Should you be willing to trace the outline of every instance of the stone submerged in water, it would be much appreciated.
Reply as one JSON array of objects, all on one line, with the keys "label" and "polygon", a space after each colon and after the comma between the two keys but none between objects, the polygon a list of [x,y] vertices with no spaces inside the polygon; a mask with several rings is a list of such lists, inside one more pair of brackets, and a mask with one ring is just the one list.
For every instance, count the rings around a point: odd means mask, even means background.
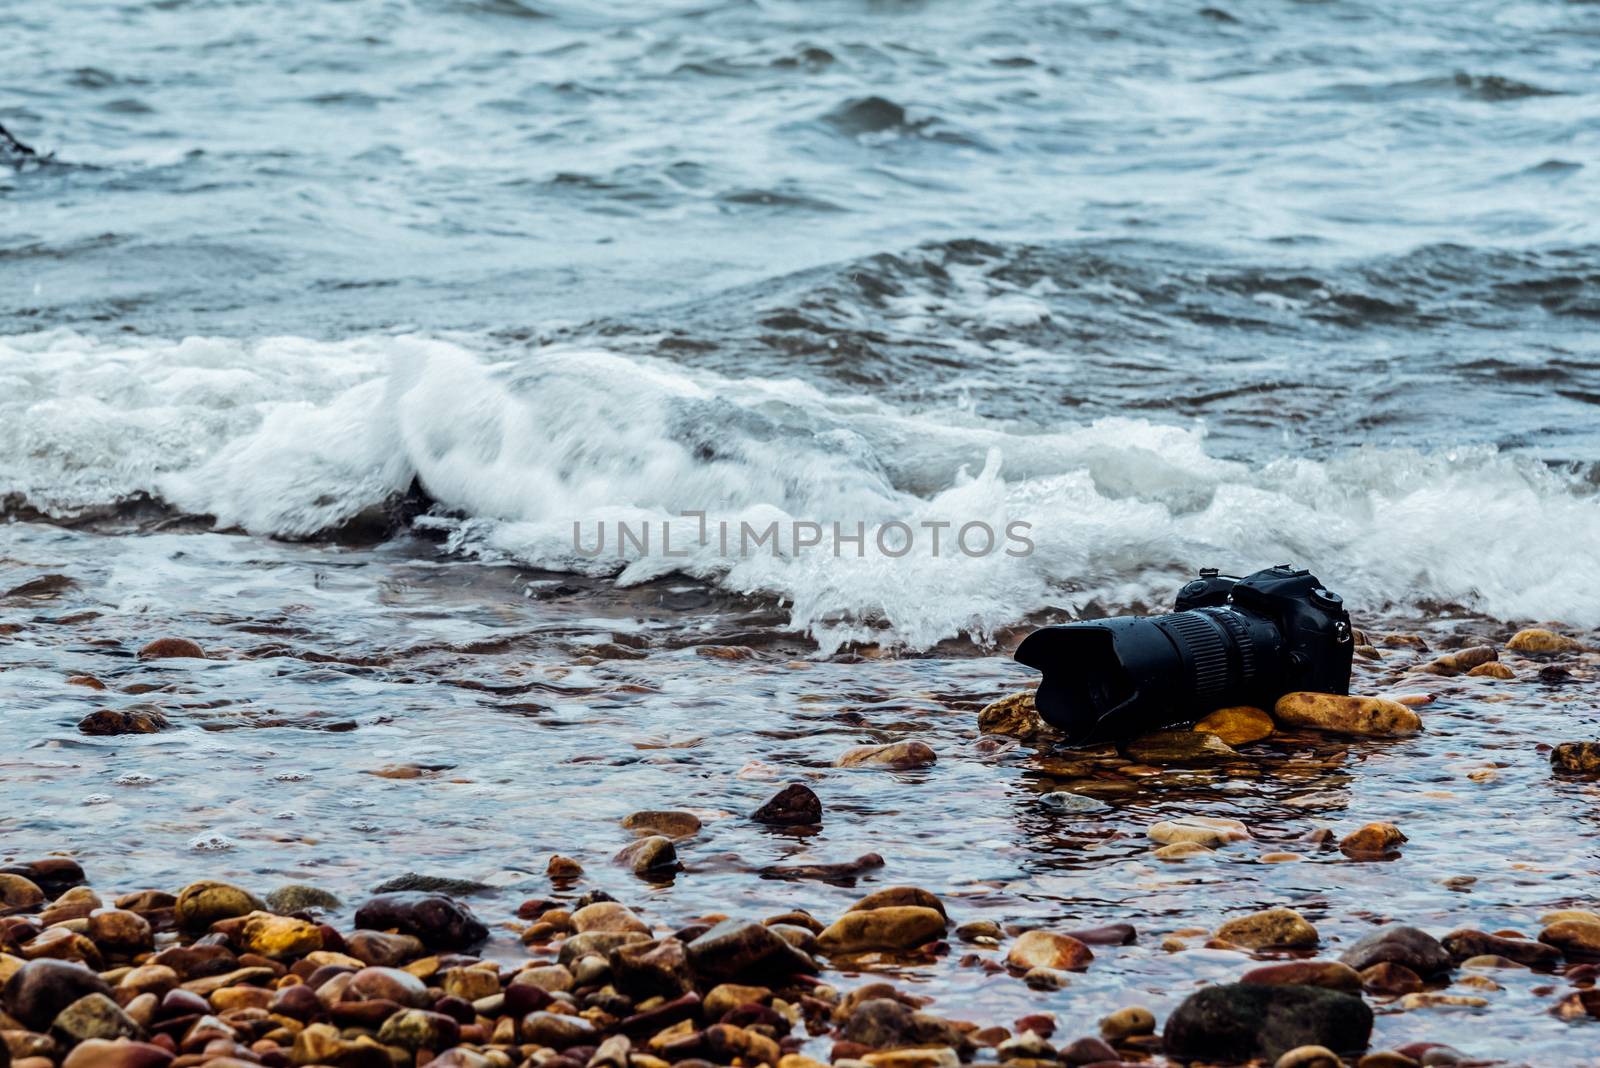
[{"label": "stone submerged in water", "polygon": [[694,813],[672,810],[645,810],[632,813],[623,819],[621,824],[624,828],[643,835],[659,835],[675,839],[688,837],[700,832],[702,822]]},{"label": "stone submerged in water", "polygon": [[1274,732],[1275,726],[1271,717],[1262,709],[1251,706],[1233,706],[1213,711],[1193,726],[1192,731],[1213,734],[1230,746],[1244,745],[1267,738]]},{"label": "stone submerged in water", "polygon": [[753,821],[776,826],[803,826],[821,824],[823,816],[822,804],[815,792],[803,784],[796,783],[786,786],[754,812],[751,817]]},{"label": "stone submerged in water", "polygon": [[1158,765],[1175,764],[1213,764],[1237,758],[1239,754],[1216,734],[1194,731],[1177,730],[1158,732],[1141,737],[1127,744],[1123,749],[1129,758],[1144,764]]},{"label": "stone submerged in water", "polygon": [[1422,728],[1420,717],[1408,706],[1386,698],[1350,696],[1307,692],[1293,692],[1280,697],[1274,707],[1274,718],[1281,724],[1350,735],[1399,737],[1418,733]]},{"label": "stone submerged in water", "polygon": [[1169,845],[1190,843],[1207,847],[1212,847],[1250,838],[1249,831],[1242,822],[1230,818],[1194,816],[1181,816],[1170,820],[1163,820],[1152,825],[1146,832],[1149,838],[1161,845]]},{"label": "stone submerged in water", "polygon": [[191,640],[179,638],[160,638],[150,642],[137,651],[140,659],[161,659],[176,658],[205,659],[206,655],[200,646]]},{"label": "stone submerged in water", "polygon": [[933,765],[937,759],[935,751],[923,742],[912,740],[888,744],[857,746],[840,755],[835,762],[836,767],[885,767],[897,770],[907,770]]},{"label": "stone submerged in water", "polygon": [[124,709],[103,709],[89,714],[78,722],[77,728],[80,733],[91,736],[113,736],[135,734],[153,734],[167,729],[171,724],[160,711],[152,707],[138,706]]},{"label": "stone submerged in water", "polygon": [[1319,987],[1233,983],[1205,987],[1190,996],[1168,1018],[1163,1033],[1165,1053],[1179,1059],[1239,1062],[1260,1058],[1273,1061],[1297,1047],[1318,1045],[1340,1051],[1357,1051],[1368,1046],[1374,1014],[1360,997]]},{"label": "stone submerged in water", "polygon": [[1111,807],[1108,803],[1085,795],[1067,791],[1053,791],[1040,796],[1039,800],[1040,806],[1048,811],[1060,814],[1089,814],[1109,811]]}]

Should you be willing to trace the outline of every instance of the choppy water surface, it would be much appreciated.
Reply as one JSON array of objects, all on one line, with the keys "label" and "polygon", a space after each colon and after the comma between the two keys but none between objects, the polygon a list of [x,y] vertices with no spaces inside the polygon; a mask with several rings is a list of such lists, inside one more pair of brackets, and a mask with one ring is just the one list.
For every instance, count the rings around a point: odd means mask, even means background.
[{"label": "choppy water surface", "polygon": [[[1553,780],[1537,743],[1597,736],[1594,659],[1572,661],[1570,680],[1392,682],[1411,654],[1394,649],[1361,685],[1438,691],[1420,739],[1374,744],[1286,735],[1219,772],[1142,771],[978,739],[974,709],[1028,680],[1003,654],[1031,621],[1158,606],[1194,567],[1308,563],[1367,621],[1448,641],[1556,619],[1593,642],[1600,619],[1600,125],[1596,105],[1600,7],[1576,2],[1359,3],[647,2],[611,8],[543,1],[161,2],[10,5],[0,39],[0,123],[38,155],[0,148],[0,591],[55,573],[75,584],[0,602],[6,853],[74,849],[103,886],[228,872],[253,885],[304,877],[350,896],[405,868],[486,881],[485,915],[505,915],[556,849],[581,856],[599,884],[672,920],[715,909],[838,911],[859,888],[763,877],[769,865],[884,856],[862,885],[914,881],[951,898],[963,918],[1137,923],[1142,935],[1051,996],[949,957],[906,968],[951,1014],[1000,1021],[1044,1003],[1074,1022],[1129,1000],[1167,1011],[1198,981],[1239,974],[1236,954],[1160,950],[1162,936],[1260,906],[1296,904],[1335,950],[1377,919],[1527,931],[1542,908],[1593,900],[1600,863],[1592,784]],[[1037,550],[1023,558],[645,552],[592,561],[572,550],[572,523],[661,522],[687,509],[751,523],[1029,522]],[[1547,978],[1513,972],[1482,1014],[1384,1013],[1380,1043],[1424,1037],[1539,1066],[1592,1060],[1593,1031],[1545,1016]],[[652,888],[608,867],[626,811],[661,805],[707,814],[677,879]],[[1143,828],[1174,811],[1241,817],[1258,837],[1204,861],[1153,863]],[[819,835],[773,835],[743,817],[791,778],[813,781],[829,812]],[[1412,836],[1399,862],[1356,865],[1299,837],[1389,819]],[[830,769],[848,744],[905,736],[933,744],[938,766],[905,775]],[[137,738],[86,738],[74,726],[88,710],[145,702],[167,708],[175,730]],[[212,661],[144,663],[132,651],[167,633],[201,641]],[[1103,815],[1050,816],[1034,799],[1064,783],[1106,799]],[[423,769],[413,780],[364,774],[391,764]],[[1258,863],[1276,848],[1306,853],[1302,863]]]}]

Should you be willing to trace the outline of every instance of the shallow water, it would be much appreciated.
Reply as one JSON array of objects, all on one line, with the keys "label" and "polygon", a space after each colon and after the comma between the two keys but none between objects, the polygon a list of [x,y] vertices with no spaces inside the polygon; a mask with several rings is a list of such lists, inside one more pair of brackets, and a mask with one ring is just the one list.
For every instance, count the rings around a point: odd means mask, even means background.
[{"label": "shallow water", "polygon": [[[1381,921],[1536,933],[1540,912],[1595,904],[1596,784],[1553,778],[1541,743],[1595,735],[1600,723],[1596,654],[1567,660],[1568,681],[1540,681],[1539,665],[1507,655],[1520,680],[1397,678],[1418,654],[1392,647],[1378,665],[1358,660],[1358,689],[1435,694],[1420,737],[1397,741],[1283,733],[1218,769],[1146,768],[1100,751],[1069,751],[976,734],[976,708],[1027,681],[1027,671],[994,656],[819,659],[794,638],[775,638],[771,614],[670,581],[619,593],[545,574],[467,563],[406,542],[371,550],[281,545],[207,533],[119,537],[16,524],[6,529],[4,580],[63,573],[77,584],[53,596],[10,600],[0,728],[10,806],[3,825],[8,857],[71,847],[99,887],[176,886],[205,873],[261,888],[309,880],[355,903],[378,882],[410,871],[484,882],[469,898],[485,920],[506,920],[523,897],[550,894],[543,864],[555,851],[579,859],[589,871],[569,894],[602,887],[669,927],[711,911],[763,916],[802,906],[830,919],[871,887],[912,883],[944,896],[956,921],[1137,926],[1136,945],[1095,948],[1097,960],[1065,990],[1045,995],[985,969],[957,942],[947,955],[881,966],[936,999],[933,1011],[987,1023],[1052,1010],[1070,1037],[1121,1004],[1146,1003],[1163,1018],[1197,982],[1232,979],[1250,967],[1246,954],[1205,949],[1202,933],[1174,953],[1163,939],[1260,908],[1292,905],[1317,925],[1328,957]],[[1496,973],[1489,1009],[1398,1012],[1380,1001],[1375,1047],[1426,1038],[1514,1064],[1594,1064],[1591,1028],[1547,1016],[1562,980],[1521,970]],[[705,820],[702,832],[679,844],[682,872],[650,884],[609,863],[629,837],[617,822],[631,810],[687,807]],[[1152,859],[1145,828],[1163,817],[1198,813],[1243,819],[1254,838],[1175,865]],[[1358,863],[1302,837],[1321,827],[1341,835],[1370,820],[1394,821],[1410,836],[1400,860]],[[773,831],[746,817],[787,781],[809,782],[826,807],[820,831]],[[831,761],[850,745],[915,738],[935,747],[938,764],[913,772],[832,768]],[[141,705],[164,708],[177,729],[146,737],[84,738],[74,724],[92,709]],[[131,653],[149,637],[178,631],[200,641],[215,660],[139,661]],[[773,866],[848,861],[877,852],[885,865],[835,881],[780,878]],[[1103,800],[1105,811],[1064,816],[1042,808],[1038,795],[1062,787]],[[1438,645],[1506,636],[1503,625],[1474,619],[1428,629]],[[500,932],[489,955],[520,960],[514,933]],[[81,672],[109,685],[103,694],[64,681]],[[1298,852],[1300,863],[1261,863],[1263,853]]]},{"label": "shallow water", "polygon": [[[0,152],[0,589],[55,573],[75,586],[0,601],[6,854],[72,849],[102,889],[229,874],[254,887],[307,878],[350,898],[405,869],[481,880],[484,917],[505,918],[558,849],[665,922],[712,910],[837,912],[862,888],[763,877],[769,865],[884,856],[862,886],[915,882],[946,896],[962,919],[1136,923],[1142,935],[1049,996],[949,956],[900,968],[949,1014],[1002,1022],[1044,1004],[1078,1034],[1104,1009],[1139,1000],[1165,1015],[1195,983],[1244,971],[1237,953],[1161,950],[1164,935],[1272,904],[1301,907],[1335,951],[1378,918],[1528,932],[1542,909],[1596,900],[1595,786],[1552,779],[1538,743],[1597,736],[1594,656],[1571,663],[1577,682],[1391,681],[1366,664],[1362,687],[1437,690],[1422,737],[1390,744],[1283,735],[1221,771],[1145,773],[978,738],[975,709],[1030,679],[1004,655],[1028,624],[1161,606],[1194,568],[1310,564],[1370,628],[1504,639],[1521,622],[1550,620],[1594,640],[1600,623],[1600,234],[1594,70],[1600,6],[1551,0],[1411,5],[1364,3],[645,2],[615,12],[553,0],[388,0],[359,4],[156,0],[22,7],[0,35],[0,123],[48,159]],[[799,552],[582,555],[571,528],[676,521],[688,509],[736,524],[1030,523],[1029,556]],[[1384,1013],[1378,1045],[1424,1037],[1538,1066],[1592,1062],[1593,1028],[1557,1023],[1535,976],[1512,973],[1484,1013]],[[674,881],[649,887],[608,866],[629,810],[691,806],[707,818]],[[1179,866],[1150,861],[1145,826],[1176,811],[1240,817],[1257,839]],[[1399,862],[1359,865],[1297,839],[1371,819],[1397,821],[1411,837]],[[771,834],[743,817],[792,778],[813,782],[829,812],[818,835]],[[901,774],[831,769],[849,744],[915,736],[939,751],[935,769]],[[89,710],[143,703],[164,707],[177,729],[148,737],[86,738],[74,726]],[[1046,815],[1035,796],[1063,785],[1105,796],[1101,816]],[[197,639],[215,659],[142,663],[132,653],[163,634]],[[1308,854],[1302,863],[1257,863],[1280,847]]]}]

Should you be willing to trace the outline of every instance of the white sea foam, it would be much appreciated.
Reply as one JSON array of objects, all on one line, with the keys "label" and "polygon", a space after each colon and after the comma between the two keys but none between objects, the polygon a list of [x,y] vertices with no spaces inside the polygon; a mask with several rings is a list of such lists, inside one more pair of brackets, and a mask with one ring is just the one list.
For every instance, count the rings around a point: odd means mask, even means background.
[{"label": "white sea foam", "polygon": [[[1533,461],[1480,448],[1432,454],[1365,448],[1328,461],[1283,456],[1248,465],[1211,456],[1201,429],[1117,418],[1043,433],[952,411],[913,413],[786,379],[730,377],[607,352],[554,349],[489,358],[460,343],[435,339],[99,341],[59,331],[0,340],[0,491],[61,517],[143,493],[251,533],[304,537],[346,521],[419,480],[447,513],[429,518],[458,551],[636,582],[678,571],[789,605],[795,625],[829,648],[849,639],[895,640],[917,648],[960,633],[985,634],[1036,609],[1163,599],[1178,574],[1206,563],[1234,571],[1292,559],[1313,566],[1359,610],[1446,600],[1505,618],[1549,618],[1600,626],[1600,502],[1590,489]],[[716,537],[694,544],[691,521],[675,518],[673,550],[588,557],[574,550],[574,521],[591,547],[598,523],[660,524],[692,509],[737,525],[818,521],[824,544],[804,552],[724,554]],[[970,556],[920,547],[897,560],[874,551],[872,531],[893,520],[925,532],[924,522],[1030,524],[1031,556]],[[868,528],[866,551],[829,552],[831,523]]]}]

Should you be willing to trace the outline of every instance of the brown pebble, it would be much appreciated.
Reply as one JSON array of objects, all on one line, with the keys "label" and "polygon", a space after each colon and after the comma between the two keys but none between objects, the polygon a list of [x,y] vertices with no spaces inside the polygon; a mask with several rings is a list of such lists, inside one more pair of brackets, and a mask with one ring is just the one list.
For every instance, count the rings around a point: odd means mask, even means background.
[{"label": "brown pebble", "polygon": [[180,638],[161,638],[150,642],[139,650],[138,655],[141,659],[187,658],[204,659],[206,655],[199,645],[191,640]]}]

